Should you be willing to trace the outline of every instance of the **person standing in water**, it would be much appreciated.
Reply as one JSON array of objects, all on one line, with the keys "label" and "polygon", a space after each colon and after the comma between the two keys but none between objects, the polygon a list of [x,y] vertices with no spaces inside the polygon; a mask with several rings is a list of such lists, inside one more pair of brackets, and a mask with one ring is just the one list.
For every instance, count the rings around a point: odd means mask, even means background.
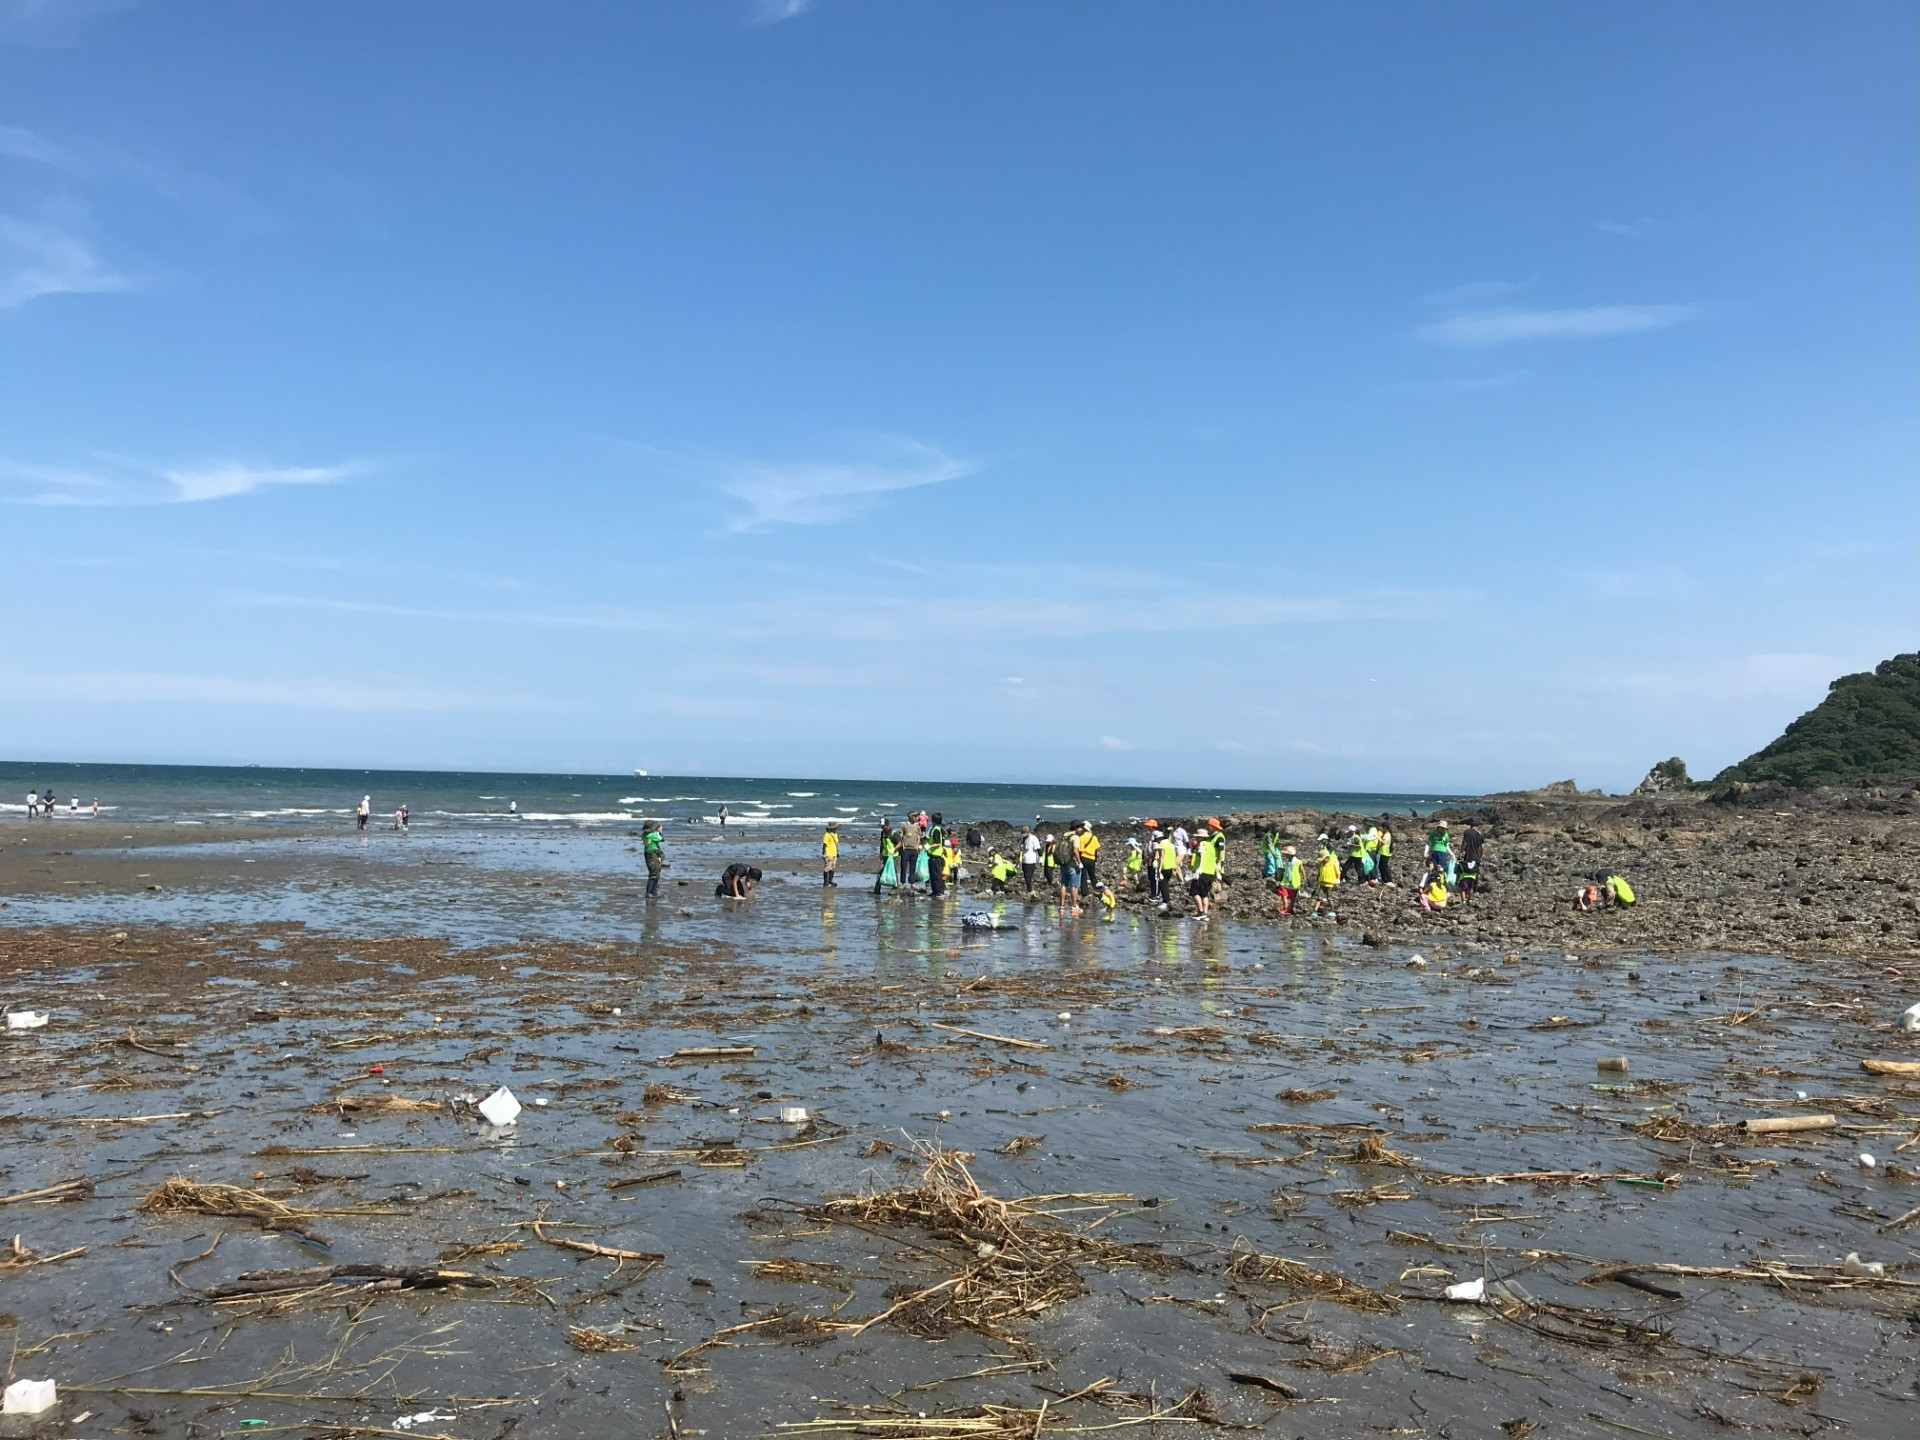
[{"label": "person standing in water", "polygon": [[370,796],[365,796],[356,808],[356,827],[358,831],[364,832],[367,828],[370,819],[371,809]]},{"label": "person standing in water", "polygon": [[643,824],[642,849],[648,876],[645,893],[647,899],[658,899],[661,876],[665,865],[663,833],[659,821],[648,821]]},{"label": "person standing in water", "polygon": [[722,829],[726,826],[728,818],[728,810],[726,805],[723,803],[718,806],[718,824]]},{"label": "person standing in water", "polygon": [[508,813],[510,817],[516,819],[520,818],[517,806],[517,801],[509,800],[508,805]]},{"label": "person standing in water", "polygon": [[837,820],[828,820],[822,839],[823,888],[837,888],[837,862],[839,846],[838,825]]}]

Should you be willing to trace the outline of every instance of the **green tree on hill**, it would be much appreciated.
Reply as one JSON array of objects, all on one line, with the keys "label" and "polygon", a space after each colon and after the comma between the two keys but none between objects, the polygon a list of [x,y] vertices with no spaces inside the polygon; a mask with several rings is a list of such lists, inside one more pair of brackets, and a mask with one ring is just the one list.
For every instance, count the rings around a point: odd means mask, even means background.
[{"label": "green tree on hill", "polygon": [[1876,775],[1920,775],[1920,652],[1896,655],[1871,671],[1844,676],[1832,682],[1827,697],[1817,706],[1791,723],[1777,740],[1716,776],[1714,783],[1771,780],[1797,787],[1843,784]]}]

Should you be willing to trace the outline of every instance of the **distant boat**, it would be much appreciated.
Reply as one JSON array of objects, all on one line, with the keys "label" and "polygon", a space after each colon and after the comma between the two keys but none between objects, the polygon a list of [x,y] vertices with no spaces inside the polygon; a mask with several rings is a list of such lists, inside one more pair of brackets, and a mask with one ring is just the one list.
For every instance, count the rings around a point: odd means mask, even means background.
[{"label": "distant boat", "polygon": [[636,769],[634,772],[635,776],[639,778],[648,778],[648,772],[643,769]]}]

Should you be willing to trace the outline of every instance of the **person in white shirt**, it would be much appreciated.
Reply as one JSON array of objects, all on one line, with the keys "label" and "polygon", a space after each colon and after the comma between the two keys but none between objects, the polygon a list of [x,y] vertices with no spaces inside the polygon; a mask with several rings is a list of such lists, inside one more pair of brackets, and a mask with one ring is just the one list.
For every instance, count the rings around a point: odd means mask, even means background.
[{"label": "person in white shirt", "polygon": [[1023,833],[1021,845],[1021,865],[1026,892],[1029,896],[1033,895],[1035,875],[1040,863],[1042,850],[1041,841],[1032,828],[1027,828]]}]

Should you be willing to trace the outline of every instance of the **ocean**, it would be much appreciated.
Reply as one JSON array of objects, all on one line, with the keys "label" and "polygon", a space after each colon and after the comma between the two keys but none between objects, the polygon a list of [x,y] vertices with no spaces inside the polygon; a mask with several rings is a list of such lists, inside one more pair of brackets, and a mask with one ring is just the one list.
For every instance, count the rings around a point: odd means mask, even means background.
[{"label": "ocean", "polygon": [[729,826],[813,829],[832,819],[854,827],[919,809],[941,812],[949,822],[1089,819],[1119,822],[1163,814],[1179,816],[1308,807],[1362,813],[1412,810],[1423,814],[1461,797],[1431,795],[826,779],[477,773],[435,771],[0,762],[0,815],[24,817],[28,790],[54,792],[57,819],[90,819],[97,800],[101,819],[200,825],[252,824],[333,829],[348,825],[361,796],[370,796],[377,824],[388,824],[396,807],[407,804],[414,828],[480,830],[503,826],[581,828],[628,825],[644,819],[694,826],[716,826],[724,805]]}]

